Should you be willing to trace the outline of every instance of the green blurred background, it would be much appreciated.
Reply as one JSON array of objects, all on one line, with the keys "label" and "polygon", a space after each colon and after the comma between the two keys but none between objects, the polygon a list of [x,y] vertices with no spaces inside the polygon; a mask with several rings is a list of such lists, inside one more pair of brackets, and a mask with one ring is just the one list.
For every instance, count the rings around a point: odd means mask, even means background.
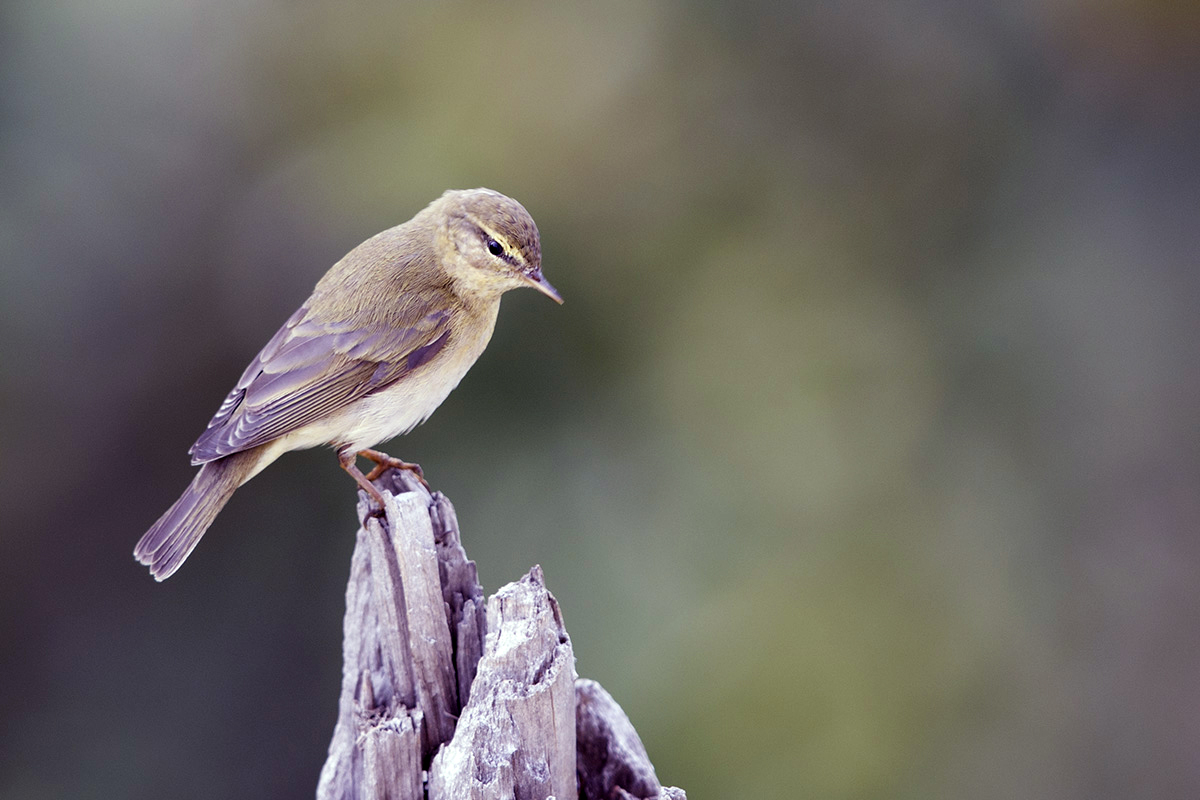
[{"label": "green blurred background", "polygon": [[0,9],[0,793],[2,798],[310,797],[336,717],[343,594],[354,537],[354,487],[325,450],[289,455],[238,493],[181,573],[159,586],[129,556],[135,541],[191,479],[186,451],[245,365],[335,260],[371,234],[405,220],[448,187],[490,186],[520,199],[540,224],[546,274],[567,299],[561,309],[532,291],[508,295],[491,348],[429,423],[388,450],[419,463],[457,506],[466,546],[489,593],[539,562],[561,603],[583,675],[601,681],[631,715],[663,780],[699,798],[1162,798],[1200,795],[1200,269],[1200,5],[1164,2],[557,3],[109,2],[11,0]]}]

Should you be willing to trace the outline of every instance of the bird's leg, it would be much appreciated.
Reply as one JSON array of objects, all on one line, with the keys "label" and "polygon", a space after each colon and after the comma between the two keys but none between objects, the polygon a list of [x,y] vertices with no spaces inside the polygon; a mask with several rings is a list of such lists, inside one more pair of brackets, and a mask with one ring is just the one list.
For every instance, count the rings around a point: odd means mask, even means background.
[{"label": "bird's leg", "polygon": [[358,455],[373,461],[376,465],[366,477],[369,482],[377,478],[389,469],[398,469],[411,471],[427,489],[430,488],[424,478],[422,468],[417,464],[404,461],[377,450],[371,449],[365,449],[358,452]]},{"label": "bird's leg", "polygon": [[371,497],[377,502],[381,510],[387,508],[380,490],[371,483],[371,479],[366,476],[360,471],[355,462],[356,454],[352,451],[338,451],[338,458],[341,466],[359,485]]}]

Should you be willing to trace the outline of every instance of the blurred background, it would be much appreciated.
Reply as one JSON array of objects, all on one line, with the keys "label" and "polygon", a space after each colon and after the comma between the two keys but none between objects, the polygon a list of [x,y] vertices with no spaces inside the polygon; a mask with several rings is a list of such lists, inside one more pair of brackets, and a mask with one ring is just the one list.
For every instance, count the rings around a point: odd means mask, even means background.
[{"label": "blurred background", "polygon": [[1200,793],[1200,269],[1200,5],[1179,2],[754,2],[559,4],[8,1],[0,16],[0,798],[311,797],[336,718],[344,589],[356,527],[354,487],[327,450],[290,454],[238,493],[181,572],[160,586],[129,555],[135,542],[192,478],[186,452],[246,364],[334,261],[368,236],[407,219],[448,187],[490,186],[522,200],[542,228],[545,273],[567,299],[561,309],[532,291],[508,294],[491,348],[428,424],[385,449],[419,463],[456,505],[466,547],[489,594],[540,562],[565,614],[582,675],[599,680],[628,711],[663,779],[694,797],[1011,798],[1185,797]]}]

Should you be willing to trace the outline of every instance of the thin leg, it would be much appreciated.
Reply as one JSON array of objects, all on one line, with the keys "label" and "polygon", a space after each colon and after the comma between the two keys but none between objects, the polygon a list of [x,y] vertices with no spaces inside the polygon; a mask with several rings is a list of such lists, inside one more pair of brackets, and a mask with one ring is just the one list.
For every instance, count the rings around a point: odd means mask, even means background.
[{"label": "thin leg", "polygon": [[384,500],[381,493],[359,469],[355,462],[356,454],[350,451],[338,451],[339,463],[346,472],[351,475],[363,490],[377,502],[381,510],[386,508]]},{"label": "thin leg", "polygon": [[358,455],[373,461],[376,465],[365,478],[369,481],[376,479],[389,469],[401,469],[413,472],[426,488],[430,488],[424,477],[422,468],[417,464],[404,461],[377,450],[371,449],[365,449],[358,452]]}]

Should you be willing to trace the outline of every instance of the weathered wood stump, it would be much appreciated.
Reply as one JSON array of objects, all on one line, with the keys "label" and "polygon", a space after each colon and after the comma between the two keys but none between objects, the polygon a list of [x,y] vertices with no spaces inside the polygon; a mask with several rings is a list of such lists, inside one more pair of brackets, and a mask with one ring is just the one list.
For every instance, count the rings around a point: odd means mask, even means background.
[{"label": "weathered wood stump", "polygon": [[546,589],[540,566],[485,601],[475,568],[462,549],[453,505],[440,493],[432,494],[407,471],[388,471],[376,483],[387,501],[384,517],[370,516],[366,495],[360,492],[358,533],[347,590],[339,716],[316,793],[320,800],[383,798],[399,800],[483,800],[489,798],[615,800],[643,799],[686,800],[683,790],[661,787],[637,733],[613,698],[595,682],[575,678],[573,650],[556,600]]}]

